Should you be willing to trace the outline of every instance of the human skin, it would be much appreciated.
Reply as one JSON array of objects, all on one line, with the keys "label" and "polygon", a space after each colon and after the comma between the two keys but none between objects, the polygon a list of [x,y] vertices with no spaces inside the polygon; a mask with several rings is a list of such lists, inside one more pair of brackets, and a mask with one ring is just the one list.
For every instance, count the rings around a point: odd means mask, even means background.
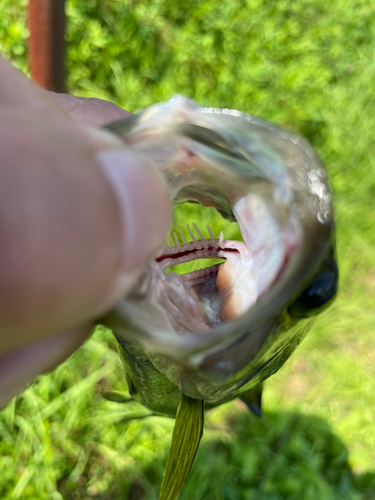
[{"label": "human skin", "polygon": [[156,172],[130,154],[119,140],[97,127],[127,115],[126,111],[104,101],[48,93],[35,85],[0,57],[0,409],[39,374],[51,369],[68,357],[81,344],[91,331],[96,318],[108,310],[126,294],[164,239],[171,221],[170,200],[166,185]]}]

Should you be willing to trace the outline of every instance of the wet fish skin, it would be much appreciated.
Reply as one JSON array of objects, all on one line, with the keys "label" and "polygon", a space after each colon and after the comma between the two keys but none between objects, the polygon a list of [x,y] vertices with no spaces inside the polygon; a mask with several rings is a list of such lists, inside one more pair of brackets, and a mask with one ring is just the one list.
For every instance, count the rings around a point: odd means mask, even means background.
[{"label": "wet fish skin", "polygon": [[[335,233],[330,201],[318,205],[323,195],[330,195],[322,164],[310,146],[302,139],[276,126],[255,118],[248,122],[248,116],[237,114],[238,119],[242,121],[239,132],[246,137],[249,122],[262,135],[267,144],[276,142],[278,154],[287,154],[293,158],[294,165],[289,167],[288,174],[294,186],[295,203],[300,205],[304,213],[300,221],[303,234],[303,239],[297,260],[257,303],[253,308],[236,321],[225,325],[223,334],[215,337],[215,331],[205,338],[178,345],[157,344],[158,339],[148,338],[135,322],[130,319],[120,305],[103,319],[103,323],[113,329],[118,342],[121,356],[135,396],[145,406],[158,413],[174,415],[177,408],[181,392],[192,398],[205,399],[207,407],[218,405],[244,395],[277,371],[289,357],[311,328],[317,315],[331,303],[337,291],[338,272],[335,253]],[[196,124],[189,114],[187,121],[176,125],[182,135],[192,137],[213,148],[219,141],[222,145],[222,136],[214,129]],[[121,136],[131,137],[134,130],[147,114],[146,110],[125,120],[110,125],[106,128]],[[231,207],[224,204],[216,207],[227,218],[234,216]],[[264,161],[265,154],[255,149],[255,153]],[[211,127],[215,127],[215,115],[210,116]],[[319,220],[324,214],[328,214],[326,220]],[[158,125],[153,125],[153,131],[157,133]],[[232,147],[228,140],[223,146]],[[322,178],[316,179],[319,171]],[[304,163],[303,169],[297,162]],[[319,210],[323,204],[325,211]],[[221,120],[224,115],[217,115]]]}]

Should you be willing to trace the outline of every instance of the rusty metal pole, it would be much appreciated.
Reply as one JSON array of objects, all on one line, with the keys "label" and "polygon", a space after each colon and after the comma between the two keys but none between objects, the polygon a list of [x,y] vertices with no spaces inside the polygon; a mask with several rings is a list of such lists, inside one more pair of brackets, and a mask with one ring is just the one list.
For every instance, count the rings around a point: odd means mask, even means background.
[{"label": "rusty metal pole", "polygon": [[58,92],[64,91],[65,71],[65,42],[64,38],[65,22],[65,0],[29,0],[28,5],[28,24],[30,33],[29,40],[29,60],[31,75],[34,81],[44,88]]}]

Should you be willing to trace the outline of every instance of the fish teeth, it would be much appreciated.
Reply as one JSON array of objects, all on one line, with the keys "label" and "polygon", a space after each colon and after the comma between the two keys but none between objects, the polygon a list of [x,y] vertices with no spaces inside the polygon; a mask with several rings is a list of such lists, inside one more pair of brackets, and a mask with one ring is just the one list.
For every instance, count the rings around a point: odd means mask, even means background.
[{"label": "fish teeth", "polygon": [[192,222],[192,225],[194,229],[199,236],[200,238],[204,240],[205,238],[199,229],[194,222],[193,224]]},{"label": "fish teeth", "polygon": [[184,244],[187,244],[187,241],[185,236],[181,228],[179,228],[179,232],[181,236],[182,240]]},{"label": "fish teeth", "polygon": [[171,237],[170,239],[169,237],[167,241],[169,245],[172,249],[174,246],[174,244],[172,240],[171,241]]},{"label": "fish teeth", "polygon": [[180,242],[178,238],[178,236],[176,232],[173,232],[174,240],[175,240],[175,244],[176,248],[178,246],[180,246]]},{"label": "fish teeth", "polygon": [[189,234],[193,241],[197,241],[197,240],[193,234],[189,226],[189,224],[186,224],[187,229]]},{"label": "fish teeth", "polygon": [[220,232],[219,244],[222,244],[224,240],[224,238],[223,231]]},{"label": "fish teeth", "polygon": [[215,239],[215,235],[213,231],[210,227],[210,226],[207,225],[207,229],[212,239]]}]

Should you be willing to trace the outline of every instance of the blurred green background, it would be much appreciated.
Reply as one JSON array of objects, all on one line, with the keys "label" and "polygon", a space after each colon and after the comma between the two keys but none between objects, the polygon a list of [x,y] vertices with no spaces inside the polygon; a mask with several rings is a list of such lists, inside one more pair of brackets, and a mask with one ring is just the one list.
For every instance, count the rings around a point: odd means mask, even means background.
[{"label": "blurred green background", "polygon": [[[312,142],[328,168],[335,197],[338,249],[341,277],[339,297],[331,309],[319,318],[313,331],[279,373],[267,382],[264,395],[264,416],[258,421],[237,401],[208,412],[204,437],[181,500],[295,500],[375,499],[375,300],[375,212],[374,207],[375,185],[375,4],[367,0],[188,0],[181,2],[170,0],[68,0],[67,47],[68,89],[73,94],[108,99],[131,111],[181,92],[204,105],[238,108],[276,122],[307,137]],[[125,381],[111,333],[100,328],[72,358],[50,375],[42,376],[0,414],[0,498],[32,500],[84,500],[157,499],[174,421],[159,417],[130,420],[148,413],[135,403],[122,405],[104,400],[99,393],[114,389],[124,391]],[[18,67],[27,73],[25,0],[2,0],[0,4],[0,49]]]}]

